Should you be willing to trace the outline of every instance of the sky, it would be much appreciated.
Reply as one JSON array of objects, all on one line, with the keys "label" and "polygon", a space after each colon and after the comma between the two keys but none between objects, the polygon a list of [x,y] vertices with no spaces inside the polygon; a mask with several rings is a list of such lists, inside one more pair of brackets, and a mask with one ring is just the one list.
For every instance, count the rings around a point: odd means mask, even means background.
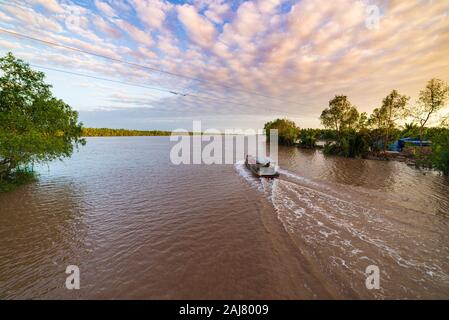
[{"label": "sky", "polygon": [[52,84],[54,95],[64,100],[79,112],[80,120],[88,127],[173,130],[178,128],[191,129],[193,120],[202,120],[203,129],[248,128],[262,128],[264,123],[275,118],[290,118],[301,127],[320,127],[319,115],[336,94],[345,94],[360,111],[372,112],[393,89],[411,97],[410,103],[415,103],[419,92],[431,78],[438,78],[449,82],[449,0],[338,0],[328,1],[306,0],[265,0],[243,1],[204,0],[192,1],[132,0],[0,0],[0,55],[11,52],[47,75],[46,81]]}]

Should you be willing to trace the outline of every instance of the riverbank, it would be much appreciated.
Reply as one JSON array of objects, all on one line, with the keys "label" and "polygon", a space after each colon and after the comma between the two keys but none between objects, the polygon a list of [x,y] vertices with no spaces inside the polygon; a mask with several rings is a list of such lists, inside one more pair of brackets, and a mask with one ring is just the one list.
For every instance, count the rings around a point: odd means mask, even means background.
[{"label": "riverbank", "polygon": [[[171,136],[173,131],[151,130],[139,130],[121,129],[99,128],[82,128],[82,137],[121,137],[144,136]],[[176,135],[186,135],[201,134],[205,134],[201,132],[177,132]],[[224,135],[220,133],[211,133],[213,134],[208,133],[208,135]]]},{"label": "riverbank", "polygon": [[[410,166],[420,167],[418,168],[432,169],[432,167],[425,159],[431,156],[431,149],[424,147],[422,152],[423,158],[420,162],[417,156],[419,153],[418,147],[412,148],[408,147],[402,151],[391,151],[387,150],[385,153],[381,152],[371,152],[363,156],[355,157],[369,160],[384,161],[393,161],[402,162]],[[295,147],[306,150],[319,150],[326,154],[340,157],[345,158],[350,158],[352,157],[347,157],[337,154],[327,153],[323,150],[325,149],[323,144],[318,144],[312,147],[310,146],[304,146],[300,144],[296,144]]]},{"label": "riverbank", "polygon": [[136,130],[122,129],[100,128],[82,128],[82,137],[97,137],[120,136],[170,136],[172,131],[152,130]]}]

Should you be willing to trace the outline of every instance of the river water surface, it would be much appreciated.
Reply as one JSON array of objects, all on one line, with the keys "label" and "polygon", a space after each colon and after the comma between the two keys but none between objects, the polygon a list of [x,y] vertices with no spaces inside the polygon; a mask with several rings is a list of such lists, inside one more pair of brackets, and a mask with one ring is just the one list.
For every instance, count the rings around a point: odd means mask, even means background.
[{"label": "river water surface", "polygon": [[[290,148],[279,148],[281,178],[274,180],[256,179],[241,165],[172,165],[169,158],[171,144],[168,137],[127,137],[123,138],[92,138],[70,159],[39,168],[40,181],[0,195],[0,298],[127,298],[150,299],[304,299],[331,298],[449,298],[449,180],[432,172],[415,170],[402,163],[326,157],[320,152]],[[78,265],[81,273],[81,289],[69,291],[65,287],[67,265]],[[365,269],[371,264],[380,269],[380,290],[367,290]]]}]

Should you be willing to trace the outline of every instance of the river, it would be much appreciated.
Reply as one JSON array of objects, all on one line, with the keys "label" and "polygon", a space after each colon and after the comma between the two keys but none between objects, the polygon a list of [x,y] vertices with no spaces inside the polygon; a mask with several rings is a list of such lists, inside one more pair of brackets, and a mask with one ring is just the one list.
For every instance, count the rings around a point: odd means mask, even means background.
[{"label": "river", "polygon": [[[40,181],[0,195],[0,298],[53,299],[105,298],[146,299],[316,299],[449,298],[449,179],[429,171],[420,171],[401,163],[324,156],[320,151],[279,147],[280,179],[271,180],[254,178],[241,163],[233,165],[173,165],[169,158],[171,144],[168,137],[121,137],[117,138],[88,138],[88,143],[69,159],[39,167]],[[67,265],[79,265],[81,290],[67,290],[65,285]],[[380,271],[380,289],[366,288],[366,267],[376,265]]]}]

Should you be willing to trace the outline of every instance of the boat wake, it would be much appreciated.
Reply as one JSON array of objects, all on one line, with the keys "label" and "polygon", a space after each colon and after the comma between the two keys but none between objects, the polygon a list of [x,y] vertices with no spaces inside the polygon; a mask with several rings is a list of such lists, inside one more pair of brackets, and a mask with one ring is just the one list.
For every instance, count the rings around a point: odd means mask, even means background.
[{"label": "boat wake", "polygon": [[[399,298],[446,297],[449,289],[449,239],[446,228],[441,228],[441,224],[434,223],[439,217],[427,215],[377,199],[370,199],[368,190],[355,189],[347,186],[334,185],[300,176],[287,170],[279,170],[281,178],[273,180],[255,178],[241,163],[234,166],[241,177],[269,199],[279,220],[299,251],[313,263],[314,267],[335,292],[337,296],[350,297],[392,297]],[[377,265],[381,272],[381,290],[367,290],[365,283],[366,277],[365,271],[368,265]]]}]

